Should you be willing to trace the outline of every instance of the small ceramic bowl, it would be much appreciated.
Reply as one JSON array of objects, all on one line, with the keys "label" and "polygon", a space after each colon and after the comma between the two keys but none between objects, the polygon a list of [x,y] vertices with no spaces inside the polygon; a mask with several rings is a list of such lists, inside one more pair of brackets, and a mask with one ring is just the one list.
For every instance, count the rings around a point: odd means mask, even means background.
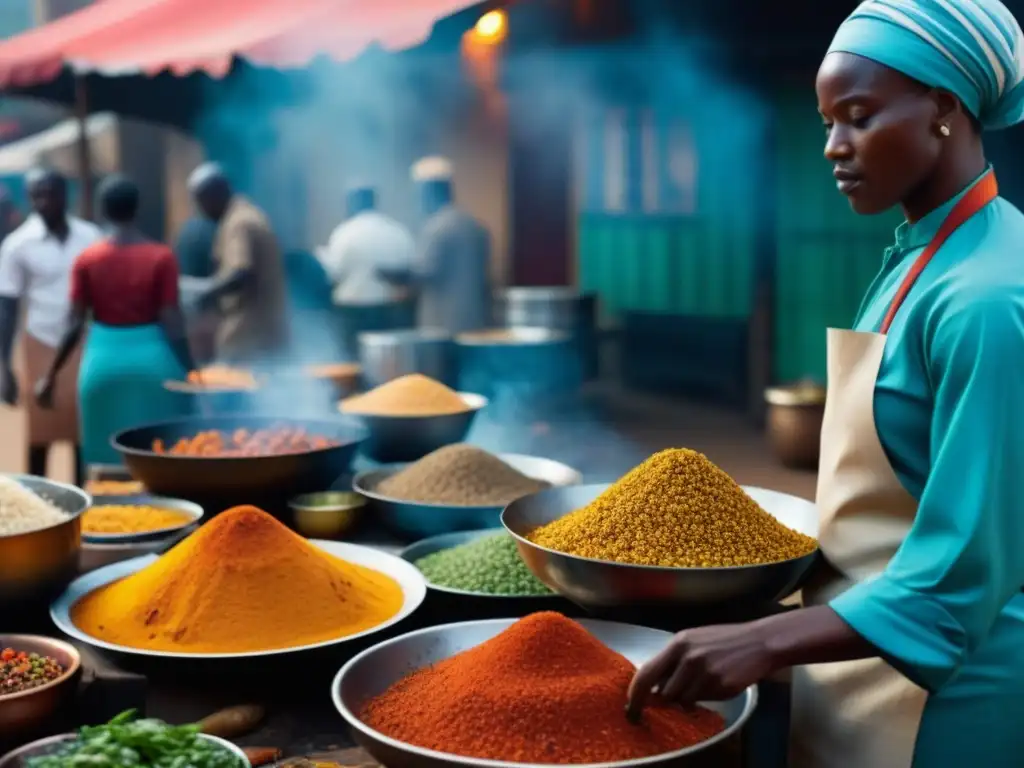
[{"label": "small ceramic bowl", "polygon": [[289,507],[293,513],[295,529],[305,537],[318,539],[338,539],[350,531],[359,520],[360,514],[367,501],[365,497],[355,492],[329,491],[301,495],[289,500]]},{"label": "small ceramic bowl", "polygon": [[22,652],[35,653],[55,659],[65,670],[63,675],[43,685],[16,693],[0,696],[0,734],[36,731],[46,725],[74,697],[81,670],[81,660],[79,652],[71,645],[62,641],[42,636],[28,635],[0,635],[0,649],[9,647]]}]

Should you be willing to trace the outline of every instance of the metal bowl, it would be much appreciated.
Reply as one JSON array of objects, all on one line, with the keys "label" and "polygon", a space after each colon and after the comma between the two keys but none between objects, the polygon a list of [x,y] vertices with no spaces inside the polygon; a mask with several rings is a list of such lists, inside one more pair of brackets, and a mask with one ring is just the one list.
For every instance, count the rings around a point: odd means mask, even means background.
[{"label": "metal bowl", "polygon": [[396,615],[373,628],[342,638],[290,648],[232,653],[193,653],[147,650],[113,644],[88,635],[77,627],[71,619],[71,608],[80,599],[96,589],[133,574],[150,565],[158,559],[157,555],[147,555],[107,566],[77,578],[50,608],[50,615],[55,625],[66,635],[100,649],[136,657],[195,659],[234,659],[279,656],[329,647],[337,647],[384,630],[408,616],[419,607],[426,595],[426,585],[422,574],[411,564],[394,555],[387,554],[374,548],[339,542],[311,540],[312,544],[340,559],[383,573],[396,581],[402,589],[404,597],[403,605]]},{"label": "metal bowl", "polygon": [[[709,608],[737,601],[772,603],[794,592],[808,574],[817,556],[817,550],[801,557],[769,564],[710,568],[679,568],[647,566],[584,558],[538,546],[525,537],[535,529],[590,503],[609,486],[602,484],[548,490],[513,501],[501,515],[502,524],[516,538],[520,554],[532,572],[554,591],[587,608],[631,608],[641,604],[659,604],[690,608]],[[804,534],[817,537],[818,510],[812,502],[786,494],[754,487],[744,487],[745,491],[764,509],[785,525]]]},{"label": "metal bowl", "polygon": [[[459,531],[497,528],[500,524],[502,505],[470,506],[459,506],[408,501],[385,496],[374,491],[381,482],[401,470],[404,466],[394,466],[361,472],[354,477],[353,488],[371,500],[371,508],[384,524],[400,535],[420,539]],[[566,465],[549,459],[518,454],[499,454],[498,458],[528,477],[559,487],[577,485],[582,479],[581,473]]]},{"label": "metal bowl", "polygon": [[571,338],[569,333],[549,328],[522,326],[519,327],[493,328],[462,333],[455,337],[456,344],[463,346],[530,346],[563,343]]},{"label": "metal bowl", "polygon": [[[285,497],[329,487],[348,469],[359,445],[366,435],[365,429],[356,421],[337,417],[330,419],[304,419],[234,415],[178,419],[126,430],[112,437],[112,444],[121,454],[129,471],[153,493],[166,496],[221,503],[227,505],[260,499]],[[205,430],[217,430],[230,433],[238,429],[256,430],[273,428],[280,425],[302,428],[309,432],[338,440],[339,445],[300,453],[247,457],[190,457],[155,453],[152,449],[153,441],[160,438],[167,446]]]},{"label": "metal bowl", "polygon": [[[335,676],[332,686],[332,697],[335,707],[351,727],[354,740],[382,764],[407,768],[446,768],[453,765],[477,768],[522,768],[526,764],[465,757],[426,749],[395,740],[368,727],[357,716],[368,700],[379,695],[410,673],[452,657],[491,639],[516,622],[514,618],[450,624],[423,629],[381,643],[355,656]],[[738,696],[723,702],[706,703],[705,706],[720,713],[726,719],[726,729],[710,739],[688,748],[638,760],[596,764],[591,764],[589,768],[633,768],[675,765],[730,737],[741,729],[757,706],[757,687],[751,686]],[[662,650],[672,637],[670,633],[649,628],[596,620],[581,620],[581,624],[601,642],[623,655],[635,665],[640,666]]]},{"label": "metal bowl", "polygon": [[325,381],[330,383],[334,389],[335,396],[339,398],[346,397],[356,391],[362,374],[362,369],[358,362],[350,365],[344,364],[323,364],[307,366],[303,371],[304,375],[318,381]]},{"label": "metal bowl", "polygon": [[9,734],[21,732],[31,732],[46,725],[74,697],[81,670],[81,660],[79,652],[68,643],[46,637],[31,635],[0,635],[0,649],[9,647],[27,653],[35,653],[55,659],[66,670],[62,676],[41,686],[17,693],[0,696],[0,734]]},{"label": "metal bowl", "polygon": [[301,495],[289,500],[288,505],[293,515],[295,527],[303,536],[320,539],[335,539],[347,534],[358,521],[362,510],[367,504],[366,498],[355,492],[328,491]]},{"label": "metal bowl", "polygon": [[[507,533],[502,527],[483,530],[449,533],[421,540],[403,549],[400,554],[403,559],[415,565],[417,561],[430,555],[466,544],[485,537]],[[498,600],[510,600],[537,599],[546,601],[560,598],[554,593],[535,595],[498,595],[490,593],[463,590],[436,584],[427,580],[427,589],[462,597],[484,598]]]},{"label": "metal bowl", "polygon": [[64,589],[77,572],[81,545],[81,531],[80,516],[92,503],[91,497],[79,488],[40,477],[17,474],[7,475],[69,515],[69,519],[55,526],[8,536],[0,535],[0,608],[13,610],[13,606],[27,607],[37,603],[46,604]]},{"label": "metal bowl", "polygon": [[[395,330],[372,331],[364,322],[370,318],[356,316],[366,313],[366,308],[350,305],[340,309],[347,317],[345,323],[361,327],[362,331],[346,332],[346,347],[356,343],[358,350],[357,356],[363,368],[363,379],[366,386],[372,388],[407,374],[419,373],[450,386],[455,386],[457,377],[454,343],[450,334],[445,330],[437,328],[413,328],[406,325],[376,326],[380,328],[389,327]],[[384,307],[368,310],[376,315],[383,308],[387,313],[403,307],[394,304],[390,311]],[[408,312],[409,305],[405,303],[403,314]]]},{"label": "metal bowl", "polygon": [[148,506],[181,512],[188,515],[190,519],[177,525],[149,531],[113,534],[88,533],[83,531],[82,536],[83,542],[94,544],[118,544],[141,543],[163,540],[188,528],[197,526],[204,515],[204,510],[200,505],[184,500],[146,494],[125,496],[94,496],[92,507],[111,506]]},{"label": "metal bowl", "polygon": [[83,541],[80,557],[80,564],[79,573],[87,573],[109,565],[155,553],[159,555],[178,534],[174,533],[164,538],[147,541],[110,544],[102,544]]},{"label": "metal bowl", "polygon": [[360,448],[363,454],[374,461],[382,463],[413,462],[440,448],[463,440],[477,415],[488,403],[487,398],[475,393],[458,393],[469,409],[460,413],[429,416],[394,416],[350,414],[352,418],[359,419],[369,434]]},{"label": "metal bowl", "polygon": [[[78,735],[71,733],[66,733],[36,741],[7,754],[0,759],[0,768],[26,768],[30,759],[51,754],[58,750],[65,744],[76,739]],[[243,751],[234,744],[218,737],[205,734],[199,734],[200,738],[213,742],[235,755],[239,761],[239,768],[249,768],[251,764]]]}]

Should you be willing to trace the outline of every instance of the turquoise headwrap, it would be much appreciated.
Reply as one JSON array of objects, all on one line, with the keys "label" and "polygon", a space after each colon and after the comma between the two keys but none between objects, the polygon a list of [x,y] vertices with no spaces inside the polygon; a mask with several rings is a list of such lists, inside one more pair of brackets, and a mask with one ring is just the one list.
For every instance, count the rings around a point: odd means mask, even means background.
[{"label": "turquoise headwrap", "polygon": [[1004,128],[1024,121],[1024,34],[1010,11],[998,0],[865,0],[840,27],[828,52],[845,52],[860,55],[896,70],[928,86],[943,89],[955,95],[986,129]]}]

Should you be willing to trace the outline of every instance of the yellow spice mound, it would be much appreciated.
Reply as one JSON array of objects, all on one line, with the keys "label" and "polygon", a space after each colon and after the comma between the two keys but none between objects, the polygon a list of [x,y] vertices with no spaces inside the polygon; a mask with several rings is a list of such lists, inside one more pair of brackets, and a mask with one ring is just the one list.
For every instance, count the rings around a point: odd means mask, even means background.
[{"label": "yellow spice mound", "polygon": [[341,410],[353,414],[384,416],[423,416],[446,415],[464,412],[471,409],[459,394],[443,384],[421,374],[410,374],[390,381],[366,393],[350,397],[342,401]]},{"label": "yellow spice mound", "polygon": [[246,506],[225,511],[145,569],[86,595],[72,607],[72,620],[79,629],[100,640],[135,648],[186,653],[231,653],[270,650],[334,640],[372,628],[395,615],[404,603],[402,589],[394,580],[378,572],[333,557],[292,532],[262,510]]},{"label": "yellow spice mound", "polygon": [[671,449],[657,453],[623,477],[590,504],[532,532],[529,537],[536,545],[587,558],[663,567],[719,567],[770,563],[798,557],[812,552],[818,544],[813,538],[789,529],[761,508],[735,481],[702,454],[688,449]]}]

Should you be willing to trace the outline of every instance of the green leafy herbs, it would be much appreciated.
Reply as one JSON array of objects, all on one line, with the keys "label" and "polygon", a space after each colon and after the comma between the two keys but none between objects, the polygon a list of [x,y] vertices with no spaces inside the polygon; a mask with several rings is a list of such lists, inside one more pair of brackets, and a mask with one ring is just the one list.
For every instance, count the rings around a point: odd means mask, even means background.
[{"label": "green leafy herbs", "polygon": [[108,724],[81,728],[76,739],[65,744],[53,754],[31,758],[27,761],[27,768],[241,768],[242,763],[239,757],[213,741],[200,737],[198,725],[173,726],[156,719],[138,719],[133,709],[116,716]]}]

